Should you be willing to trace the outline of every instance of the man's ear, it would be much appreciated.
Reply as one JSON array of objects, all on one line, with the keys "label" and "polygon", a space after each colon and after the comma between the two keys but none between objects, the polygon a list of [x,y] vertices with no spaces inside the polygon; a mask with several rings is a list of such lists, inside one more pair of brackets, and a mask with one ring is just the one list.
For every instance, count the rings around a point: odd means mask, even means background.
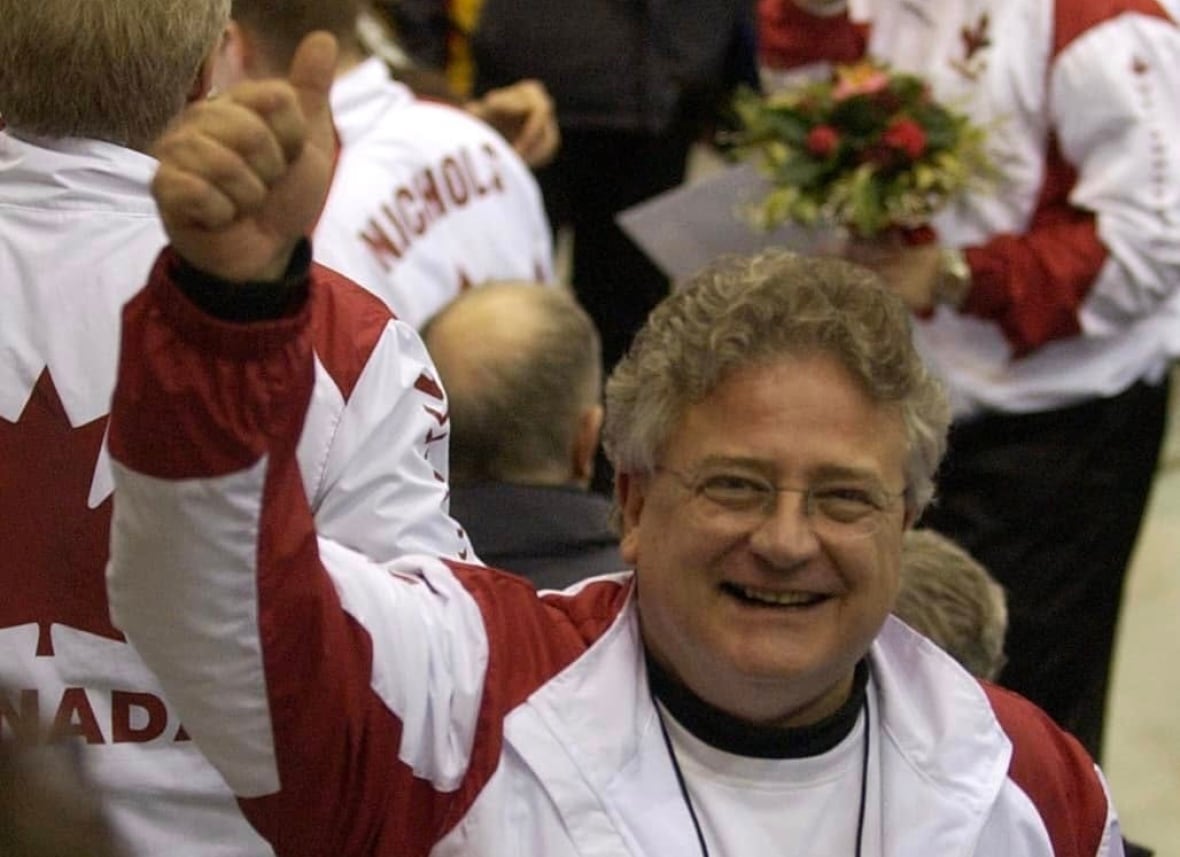
[{"label": "man's ear", "polygon": [[615,476],[615,497],[621,516],[622,535],[620,541],[620,552],[624,560],[633,567],[638,564],[639,554],[639,540],[640,526],[649,480],[647,474],[636,474],[628,472],[617,472]]},{"label": "man's ear", "polygon": [[921,515],[920,511],[915,509],[911,504],[907,503],[905,509],[905,514],[903,522],[903,532],[913,529]]},{"label": "man's ear", "polygon": [[219,88],[216,80],[217,70],[220,63],[219,55],[224,41],[224,32],[222,37],[211,47],[199,65],[186,98],[186,105],[203,100],[216,92]]},{"label": "man's ear", "polygon": [[593,476],[595,458],[599,442],[604,413],[601,404],[583,410],[578,419],[578,424],[571,453],[571,463],[573,479],[580,485],[588,486]]},{"label": "man's ear", "polygon": [[258,58],[255,44],[249,32],[236,21],[231,19],[227,24],[217,47],[213,78],[214,91],[223,91],[243,81],[256,77],[265,76],[256,67]]}]

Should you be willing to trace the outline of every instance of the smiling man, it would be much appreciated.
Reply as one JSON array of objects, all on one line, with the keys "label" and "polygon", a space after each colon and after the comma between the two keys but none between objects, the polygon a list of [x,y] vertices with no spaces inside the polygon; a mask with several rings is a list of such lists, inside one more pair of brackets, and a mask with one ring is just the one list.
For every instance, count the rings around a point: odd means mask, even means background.
[{"label": "smiling man", "polygon": [[701,401],[688,407],[662,449],[652,474],[624,478],[625,555],[642,573],[637,576],[638,604],[648,654],[709,703],[753,722],[805,726],[829,715],[849,696],[854,667],[874,639],[893,603],[898,587],[898,546],[907,516],[903,493],[906,438],[899,407],[873,401],[835,358],[817,352],[739,368]]},{"label": "smiling man", "polygon": [[[382,564],[317,535],[293,456],[312,378],[306,303],[321,287],[301,236],[322,202],[327,172],[310,168],[332,145],[326,105],[332,59],[329,40],[313,36],[297,56],[292,80],[232,89],[217,110],[194,111],[163,140],[155,191],[173,244],[125,315],[122,369],[109,431],[118,487],[109,583],[114,617],[159,675],[192,735],[239,797],[243,810],[281,855],[825,855],[1088,857],[1123,853],[1101,776],[1079,745],[1018,696],[980,684],[928,641],[888,616],[898,588],[902,535],[930,499],[949,417],[946,402],[912,346],[906,310],[870,273],[845,263],[774,253],[719,263],[661,303],[608,384],[605,439],[617,473],[624,553],[636,570],[540,596],[522,579],[420,555]],[[247,158],[228,158],[246,144],[242,124],[266,127],[289,162],[259,174]],[[175,335],[177,291],[196,283],[218,296],[205,318],[185,308],[184,323],[206,334]],[[226,306],[272,294],[270,318],[234,323]]]}]

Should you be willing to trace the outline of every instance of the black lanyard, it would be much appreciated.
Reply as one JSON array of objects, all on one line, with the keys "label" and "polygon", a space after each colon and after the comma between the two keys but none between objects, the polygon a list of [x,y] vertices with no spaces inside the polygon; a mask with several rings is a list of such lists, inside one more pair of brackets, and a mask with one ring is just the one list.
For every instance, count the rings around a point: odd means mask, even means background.
[{"label": "black lanyard", "polygon": [[[659,702],[653,694],[652,700],[665,746],[674,771],[682,798],[693,824],[702,857],[710,857],[708,847],[692,801],[687,789],[687,785],[661,711]],[[857,824],[855,857],[862,857],[862,847],[867,798],[867,777],[870,752],[870,721],[868,696],[866,692],[863,703],[864,723],[864,736],[862,758],[860,791]]]}]

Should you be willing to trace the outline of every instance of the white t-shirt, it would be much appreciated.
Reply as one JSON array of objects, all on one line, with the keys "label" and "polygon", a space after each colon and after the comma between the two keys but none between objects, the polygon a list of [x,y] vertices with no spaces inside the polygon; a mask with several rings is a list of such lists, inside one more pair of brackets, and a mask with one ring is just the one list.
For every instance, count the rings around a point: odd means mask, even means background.
[{"label": "white t-shirt", "polygon": [[[855,857],[865,746],[865,717],[862,711],[853,729],[834,748],[813,757],[768,759],[735,755],[708,745],[686,730],[661,704],[660,709],[710,854],[749,857]],[[866,819],[879,817],[877,811],[867,812],[880,797],[871,788],[866,795]],[[869,768],[872,772],[876,754],[869,743]],[[864,845],[867,850],[870,838],[867,822]]]}]

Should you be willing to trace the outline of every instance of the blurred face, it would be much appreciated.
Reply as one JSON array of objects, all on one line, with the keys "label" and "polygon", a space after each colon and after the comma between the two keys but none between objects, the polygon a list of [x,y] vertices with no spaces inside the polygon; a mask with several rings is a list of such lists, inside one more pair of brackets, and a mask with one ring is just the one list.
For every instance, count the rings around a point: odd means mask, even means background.
[{"label": "blurred face", "polygon": [[904,487],[905,433],[899,407],[872,403],[838,362],[828,356],[807,356],[740,370],[684,415],[653,474],[620,474],[619,489],[624,518],[623,553],[637,569],[638,603],[644,640],[652,655],[700,697],[731,714],[764,724],[803,725],[822,719],[846,700],[855,663],[864,655],[893,604],[898,588],[902,532],[909,523],[901,494]]}]

